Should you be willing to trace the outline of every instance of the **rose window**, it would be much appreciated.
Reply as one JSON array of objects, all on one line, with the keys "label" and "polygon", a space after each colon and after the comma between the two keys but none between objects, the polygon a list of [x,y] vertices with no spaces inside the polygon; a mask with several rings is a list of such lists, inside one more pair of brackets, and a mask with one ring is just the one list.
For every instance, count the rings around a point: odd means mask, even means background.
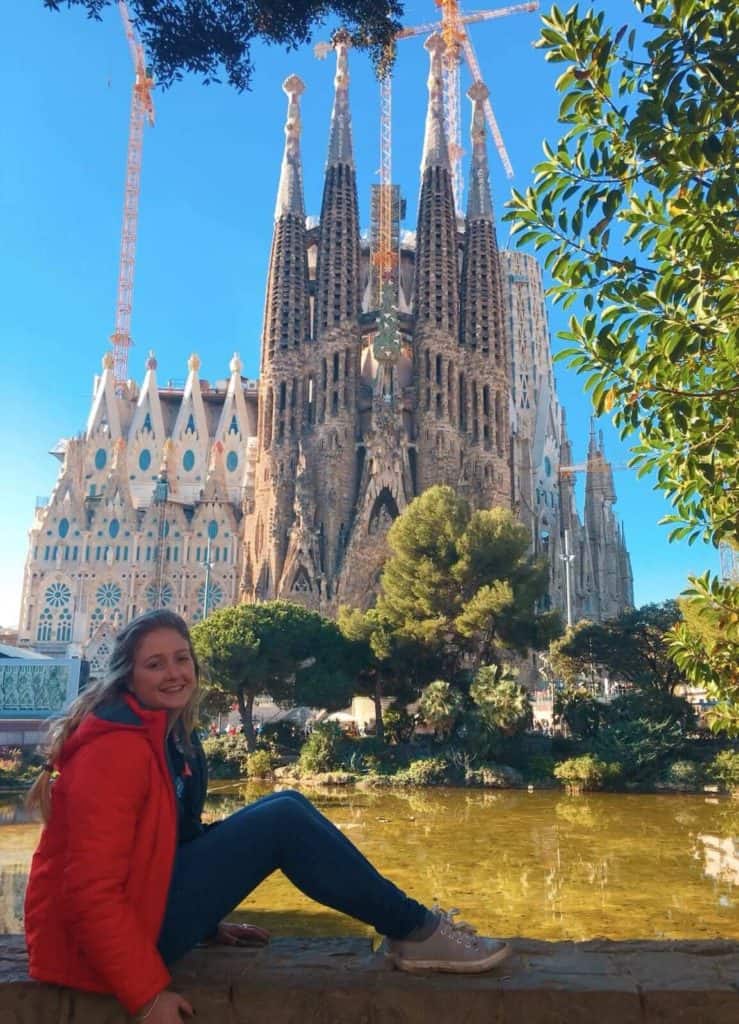
[{"label": "rose window", "polygon": [[97,590],[97,601],[102,607],[109,608],[113,608],[120,602],[122,594],[121,587],[116,583],[102,583]]},{"label": "rose window", "polygon": [[46,603],[52,607],[58,608],[67,605],[71,598],[71,591],[68,585],[58,582],[54,582],[46,589],[45,599]]}]

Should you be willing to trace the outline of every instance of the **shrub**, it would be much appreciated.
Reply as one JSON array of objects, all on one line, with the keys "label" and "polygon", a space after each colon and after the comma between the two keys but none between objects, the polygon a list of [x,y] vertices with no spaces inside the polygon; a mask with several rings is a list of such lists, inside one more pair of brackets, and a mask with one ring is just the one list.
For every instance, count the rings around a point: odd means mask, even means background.
[{"label": "shrub", "polygon": [[272,775],[273,764],[272,755],[268,749],[260,749],[247,755],[243,763],[243,768],[246,774],[250,778],[264,778]]},{"label": "shrub", "polygon": [[534,755],[529,760],[526,773],[529,779],[534,782],[551,782],[554,777],[554,770],[556,763],[554,758],[544,755]]},{"label": "shrub", "polygon": [[340,726],[336,722],[317,723],[301,750],[299,760],[299,765],[302,772],[311,773],[327,772],[340,767],[342,763],[341,753],[344,739]]},{"label": "shrub", "polygon": [[293,751],[298,751],[304,741],[304,734],[301,728],[293,722],[284,720],[279,722],[269,723],[263,726],[260,733],[260,742]]},{"label": "shrub", "polygon": [[718,780],[730,791],[739,791],[739,751],[731,751],[727,750],[720,753],[716,756],[710,766],[711,774]]},{"label": "shrub", "polygon": [[409,742],[415,730],[415,719],[403,708],[388,708],[383,715],[383,722],[386,740],[391,743],[397,744]]},{"label": "shrub", "polygon": [[698,788],[703,782],[703,771],[702,766],[693,761],[687,760],[677,760],[668,766],[662,777],[662,784],[670,788],[694,790]]},{"label": "shrub", "polygon": [[233,735],[224,734],[216,736],[207,737],[202,744],[207,761],[210,775],[215,778],[224,778],[239,777],[247,754],[246,740],[242,733],[232,734]]},{"label": "shrub", "polygon": [[446,781],[449,770],[449,763],[444,758],[421,758],[413,761],[403,770],[396,774],[395,780],[398,784],[422,786],[427,785],[439,785]]},{"label": "shrub", "polygon": [[0,772],[15,773],[21,768],[23,759],[21,749],[16,747],[0,747]]},{"label": "shrub", "polygon": [[620,773],[620,765],[613,763],[607,763],[592,755],[588,754],[583,756],[569,759],[555,766],[553,771],[554,777],[561,781],[571,791],[601,789],[606,781]]},{"label": "shrub", "polygon": [[438,737],[448,736],[452,731],[461,711],[462,705],[462,697],[449,683],[443,680],[437,680],[428,684],[423,691],[419,704],[419,713],[424,722],[434,730]]},{"label": "shrub", "polygon": [[481,786],[489,788],[521,788],[524,784],[523,776],[514,768],[508,765],[492,764],[485,764],[465,772],[465,784],[472,786]]}]

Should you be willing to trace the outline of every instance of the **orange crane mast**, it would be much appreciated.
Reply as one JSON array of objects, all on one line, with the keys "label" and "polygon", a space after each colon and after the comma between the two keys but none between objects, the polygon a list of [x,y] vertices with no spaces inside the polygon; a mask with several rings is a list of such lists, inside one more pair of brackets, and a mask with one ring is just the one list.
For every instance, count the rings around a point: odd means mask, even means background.
[{"label": "orange crane mast", "polygon": [[[465,13],[461,11],[458,0],[435,0],[441,10],[443,20],[400,29],[395,39],[402,39],[440,31],[445,42],[444,66],[445,118],[456,210],[461,211],[463,192],[459,68],[463,52],[474,81],[482,81],[482,74],[466,26],[519,13],[528,13],[538,10],[538,1],[534,0],[499,8]],[[383,282],[392,279],[398,255],[391,246],[394,189],[391,182],[392,110],[391,72],[380,78],[380,144],[381,148],[379,222],[377,231],[378,247],[372,258]],[[489,98],[484,103],[485,115],[500,158],[508,177],[513,178],[513,170]]]},{"label": "orange crane mast", "polygon": [[115,323],[115,329],[111,336],[114,358],[114,375],[116,391],[120,393],[127,380],[128,351],[132,344],[130,331],[133,294],[144,124],[155,125],[155,115],[152,94],[154,82],[147,70],[144,50],[131,21],[125,0],[119,0],[118,5],[133,61],[135,75],[131,101],[125,187]]}]

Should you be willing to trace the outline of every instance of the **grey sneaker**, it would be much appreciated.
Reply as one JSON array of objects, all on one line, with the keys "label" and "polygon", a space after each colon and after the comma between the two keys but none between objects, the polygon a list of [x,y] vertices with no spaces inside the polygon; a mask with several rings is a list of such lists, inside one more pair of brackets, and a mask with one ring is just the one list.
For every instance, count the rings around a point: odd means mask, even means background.
[{"label": "grey sneaker", "polygon": [[434,971],[456,973],[481,973],[489,970],[507,958],[511,952],[510,944],[500,940],[478,936],[475,929],[464,921],[453,921],[459,911],[455,909],[445,911],[435,906],[434,911],[440,918],[438,925],[429,937],[419,941],[387,939],[387,954],[396,968],[407,972],[422,971]]}]

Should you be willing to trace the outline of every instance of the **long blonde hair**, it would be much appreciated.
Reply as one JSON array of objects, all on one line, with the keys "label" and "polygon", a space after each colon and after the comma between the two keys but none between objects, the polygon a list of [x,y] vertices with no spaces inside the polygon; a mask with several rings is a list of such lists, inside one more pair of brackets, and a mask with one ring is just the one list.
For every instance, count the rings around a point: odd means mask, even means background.
[{"label": "long blonde hair", "polygon": [[[51,782],[52,772],[65,742],[89,713],[130,689],[136,654],[143,639],[154,630],[171,629],[180,634],[187,642],[198,682],[200,678],[199,665],[185,621],[173,611],[158,609],[140,615],[123,628],[116,637],[105,677],[83,691],[71,704],[64,714],[51,720],[42,749],[46,764],[28,792],[26,803],[29,808],[39,807],[44,822],[48,822],[51,812]],[[197,723],[197,714],[201,688],[196,686],[176,725],[182,740],[189,748],[189,738]]]}]

